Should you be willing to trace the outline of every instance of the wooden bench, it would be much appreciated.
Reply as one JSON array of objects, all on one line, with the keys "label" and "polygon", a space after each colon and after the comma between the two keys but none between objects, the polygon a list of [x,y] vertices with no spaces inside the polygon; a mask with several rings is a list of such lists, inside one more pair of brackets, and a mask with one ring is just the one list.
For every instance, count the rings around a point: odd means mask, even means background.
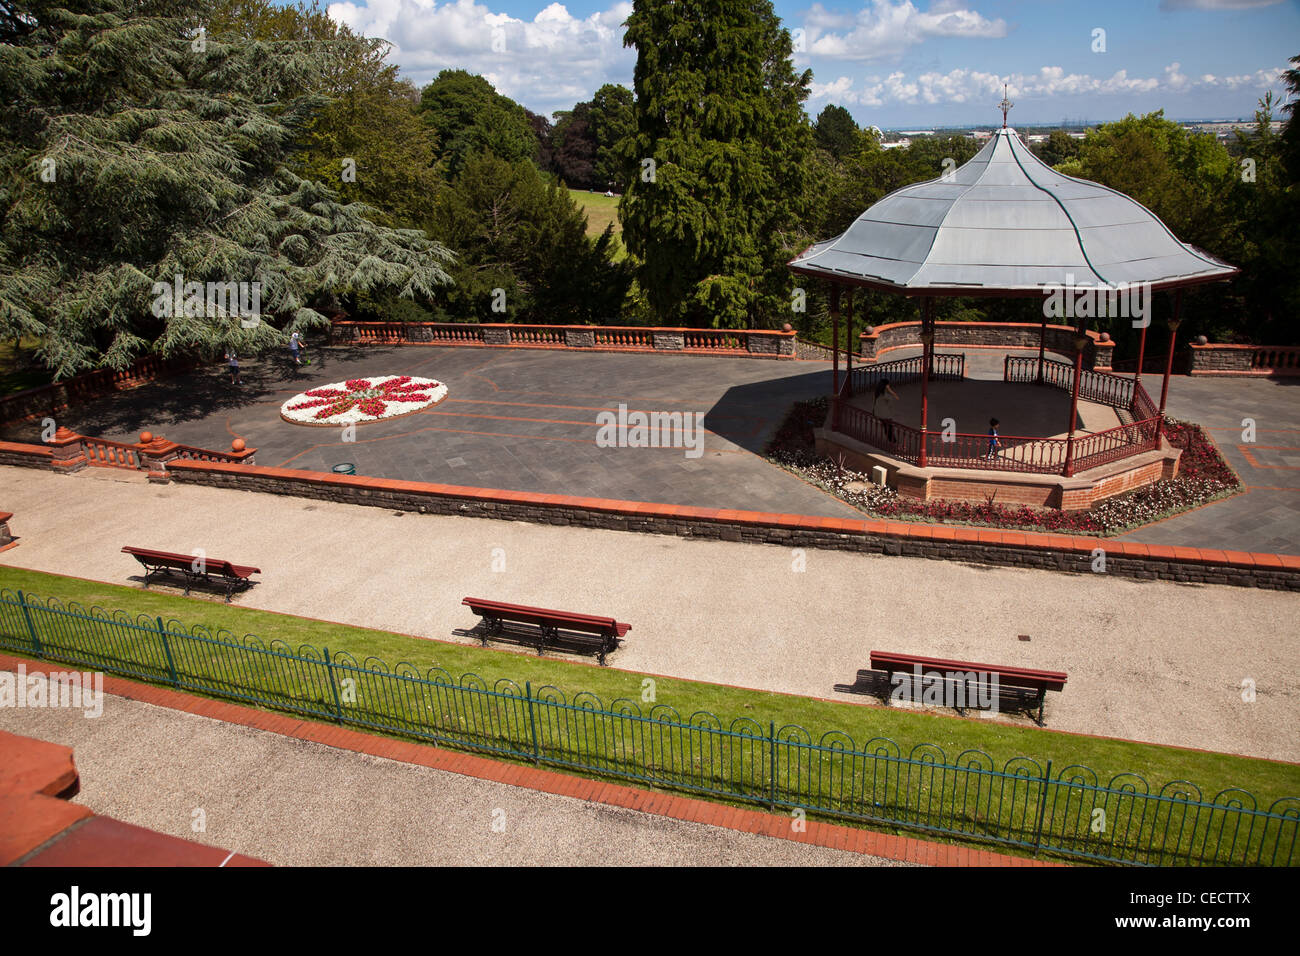
[{"label": "wooden bench", "polygon": [[945,690],[963,689],[962,699],[969,702],[973,695],[990,696],[995,686],[1001,702],[1004,695],[1025,700],[1038,708],[1037,721],[1042,722],[1046,691],[1063,691],[1067,678],[1066,673],[935,658],[873,650],[870,655],[871,668],[875,671],[882,672],[891,679],[895,673],[916,674],[918,667],[923,676],[936,672],[943,675]]},{"label": "wooden bench", "polygon": [[224,587],[228,603],[235,588],[242,590],[252,586],[251,575],[261,573],[259,568],[235,565],[228,561],[128,546],[122,548],[122,552],[130,554],[145,568],[145,587],[148,587],[149,579],[156,574],[167,573],[180,574],[186,580],[185,594],[188,595],[192,586],[200,581]]},{"label": "wooden bench", "polygon": [[630,630],[630,625],[610,618],[506,603],[467,597],[461,602],[484,620],[480,637],[485,647],[490,636],[501,636],[507,633],[506,624],[528,625],[530,629],[518,636],[537,639],[537,654],[542,655],[548,643],[558,646],[561,641],[594,648],[597,652],[600,665],[604,666],[608,654],[616,650],[625,634]]}]

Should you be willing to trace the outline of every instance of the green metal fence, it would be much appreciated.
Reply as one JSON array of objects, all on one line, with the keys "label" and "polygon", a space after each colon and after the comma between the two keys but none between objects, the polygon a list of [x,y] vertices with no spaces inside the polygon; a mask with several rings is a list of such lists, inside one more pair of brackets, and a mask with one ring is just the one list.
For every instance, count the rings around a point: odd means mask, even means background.
[{"label": "green metal fence", "polygon": [[1141,865],[1290,865],[1297,860],[1300,798],[1286,797],[1261,810],[1251,793],[1233,787],[1207,799],[1193,783],[1176,780],[1155,791],[1138,775],[1125,772],[1102,784],[1092,770],[1078,765],[1058,770],[1026,757],[1014,757],[999,768],[988,754],[970,749],[950,759],[940,747],[922,743],[905,752],[892,740],[877,737],[861,745],[838,730],[814,739],[803,727],[736,719],[727,724],[706,711],[684,717],[670,706],[658,705],[646,713],[628,699],[608,705],[587,692],[568,699],[559,689],[499,680],[490,687],[474,674],[455,679],[441,668],[422,673],[406,662],[393,669],[373,657],[359,663],[349,655],[232,635],[156,618],[80,607],[0,589],[0,646],[35,656],[416,739],[780,808],[800,808],[834,817],[970,838],[1090,860]]}]

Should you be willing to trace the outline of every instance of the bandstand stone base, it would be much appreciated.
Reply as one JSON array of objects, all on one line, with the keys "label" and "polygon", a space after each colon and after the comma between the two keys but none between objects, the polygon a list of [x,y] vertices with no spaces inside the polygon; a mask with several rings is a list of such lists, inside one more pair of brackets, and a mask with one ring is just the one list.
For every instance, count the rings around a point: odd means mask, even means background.
[{"label": "bandstand stone base", "polygon": [[1010,506],[1052,507],[1067,511],[1086,510],[1105,499],[1176,475],[1181,451],[1162,441],[1161,449],[1136,455],[1070,477],[989,470],[919,467],[894,458],[862,442],[828,428],[814,429],[816,454],[844,463],[846,467],[869,474],[875,466],[886,470],[886,483],[901,495],[921,501],[936,499],[977,503],[993,502]]}]

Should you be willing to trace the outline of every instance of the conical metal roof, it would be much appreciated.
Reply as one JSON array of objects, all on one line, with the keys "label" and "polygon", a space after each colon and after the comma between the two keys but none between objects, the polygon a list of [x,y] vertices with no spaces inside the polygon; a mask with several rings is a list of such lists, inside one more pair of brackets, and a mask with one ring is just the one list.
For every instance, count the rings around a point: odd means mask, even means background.
[{"label": "conical metal roof", "polygon": [[812,245],[789,264],[794,272],[910,294],[961,295],[986,294],[1018,295],[1043,294],[1045,285],[1091,286],[1149,283],[1155,288],[1167,288],[1229,278],[1240,270],[1179,240],[1154,214],[1126,195],[1099,184],[1059,174],[1034,156],[1011,128],[1001,128],[975,157],[945,177],[896,190],[873,205],[838,237]]}]

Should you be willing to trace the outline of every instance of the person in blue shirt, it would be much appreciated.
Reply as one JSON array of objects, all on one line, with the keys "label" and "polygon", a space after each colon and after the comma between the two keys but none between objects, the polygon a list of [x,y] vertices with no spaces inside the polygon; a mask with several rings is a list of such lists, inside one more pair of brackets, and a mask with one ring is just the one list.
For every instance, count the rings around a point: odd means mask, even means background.
[{"label": "person in blue shirt", "polygon": [[988,448],[987,459],[993,459],[1000,446],[1000,441],[998,431],[998,427],[1000,423],[999,419],[995,418],[991,418],[989,423],[988,436]]}]

